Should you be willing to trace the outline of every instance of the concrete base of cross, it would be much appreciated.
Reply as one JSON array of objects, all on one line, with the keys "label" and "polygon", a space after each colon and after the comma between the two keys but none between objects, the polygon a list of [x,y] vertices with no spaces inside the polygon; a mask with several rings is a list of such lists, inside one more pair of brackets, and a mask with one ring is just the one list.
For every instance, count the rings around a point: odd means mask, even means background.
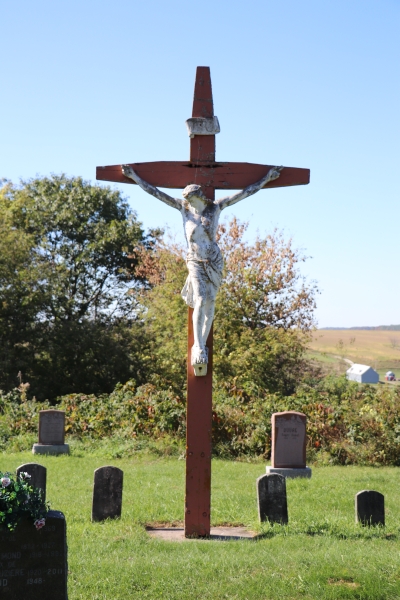
[{"label": "concrete base of cross", "polygon": [[33,454],[45,454],[50,455],[69,454],[69,444],[60,444],[56,445],[46,444],[41,444],[37,443],[33,444],[32,451]]},{"label": "concrete base of cross", "polygon": [[268,466],[267,465],[266,470],[266,474],[278,474],[282,475],[287,478],[296,478],[300,477],[305,478],[311,478],[312,473],[312,469],[310,467],[300,468],[280,468]]},{"label": "concrete base of cross", "polygon": [[257,534],[242,527],[211,527],[210,531],[210,535],[204,538],[197,538],[193,536],[189,537],[185,537],[184,528],[157,528],[147,527],[146,530],[151,537],[167,541],[174,541],[178,542],[191,541],[204,541],[208,540],[213,541],[218,541],[249,540],[256,539]]}]

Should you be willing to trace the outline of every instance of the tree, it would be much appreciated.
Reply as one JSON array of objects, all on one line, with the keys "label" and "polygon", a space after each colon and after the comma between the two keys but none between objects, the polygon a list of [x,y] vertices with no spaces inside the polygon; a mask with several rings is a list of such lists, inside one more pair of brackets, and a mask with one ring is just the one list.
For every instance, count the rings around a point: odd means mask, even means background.
[{"label": "tree", "polygon": [[187,275],[187,271],[182,247],[165,238],[159,238],[154,247],[149,250],[143,247],[139,249],[138,266],[135,271],[135,275],[148,282],[148,286],[137,291],[137,301],[142,307],[142,318],[149,342],[152,366],[150,380],[163,388],[171,386],[177,394],[182,394],[186,384],[187,323],[187,308],[182,299],[180,293]]},{"label": "tree", "polygon": [[7,197],[11,190],[10,184],[5,182],[0,194],[0,383],[0,387],[7,391],[16,386],[18,372],[27,370],[33,359],[32,348],[28,341],[33,334],[32,326],[42,305],[42,292],[39,282],[39,274],[33,266],[32,253],[33,242],[31,236],[17,229],[13,225],[11,215],[5,208],[8,203]]},{"label": "tree", "polygon": [[31,391],[40,398],[56,396],[65,393],[111,391],[116,383],[132,377],[144,377],[139,353],[136,349],[135,340],[145,345],[142,325],[137,317],[132,289],[145,283],[140,277],[131,275],[138,265],[134,249],[141,244],[148,249],[154,242],[152,235],[146,237],[136,216],[118,192],[106,187],[94,186],[78,177],[54,176],[23,181],[19,187],[6,182],[0,193],[0,229],[2,233],[0,271],[0,345],[8,350],[8,360],[3,356],[0,365],[0,386],[7,390],[14,386],[19,370],[31,384]]},{"label": "tree", "polygon": [[[219,229],[218,240],[225,261],[224,278],[217,299],[214,327],[214,362],[215,384],[233,393],[244,395],[260,394],[264,391],[280,391],[286,394],[292,393],[306,370],[305,350],[314,322],[315,297],[318,290],[314,282],[307,282],[300,272],[299,266],[306,258],[301,251],[293,248],[292,240],[285,241],[282,234],[276,231],[264,237],[258,236],[252,245],[244,240],[247,225],[233,219],[228,225],[222,224]],[[175,244],[162,241],[146,260],[140,261],[140,267],[154,286],[142,294],[141,302],[146,306],[145,322],[152,342],[152,353],[156,373],[161,380],[181,391],[185,384],[186,332],[186,307],[179,296],[187,274],[184,259],[184,249]]]},{"label": "tree", "polygon": [[247,223],[240,223],[234,218],[229,224],[220,226],[218,239],[225,261],[224,279],[218,298],[215,323],[215,373],[217,382],[232,392],[243,394],[259,394],[266,390],[271,392],[278,391],[287,395],[293,393],[308,366],[304,355],[310,332],[314,326],[315,297],[317,290],[316,282],[308,282],[301,274],[299,266],[307,257],[299,250],[294,248],[291,239],[285,240],[282,233],[276,230],[262,238],[259,234],[252,245],[244,240]]}]

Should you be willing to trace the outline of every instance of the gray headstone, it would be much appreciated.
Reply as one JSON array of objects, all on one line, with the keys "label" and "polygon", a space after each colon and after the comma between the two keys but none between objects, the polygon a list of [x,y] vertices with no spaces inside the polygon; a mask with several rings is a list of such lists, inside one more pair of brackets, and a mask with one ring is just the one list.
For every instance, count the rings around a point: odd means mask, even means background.
[{"label": "gray headstone", "polygon": [[270,475],[264,475],[258,478],[256,482],[257,490],[259,519],[261,522],[268,521],[274,523],[288,524],[288,514],[286,488],[286,480],[284,476],[279,474],[272,474]]},{"label": "gray headstone", "polygon": [[46,525],[38,532],[31,521],[26,520],[19,523],[13,533],[0,527],[0,597],[4,600],[67,600],[67,558],[66,525],[64,515],[57,511],[49,511],[46,518]]},{"label": "gray headstone", "polygon": [[95,470],[94,475],[93,504],[92,502],[92,521],[102,521],[108,518],[118,518],[121,516],[122,504],[123,472],[121,469],[111,466],[105,466]]},{"label": "gray headstone", "polygon": [[356,522],[360,522],[364,525],[385,525],[384,495],[376,491],[364,490],[355,495],[355,514]]},{"label": "gray headstone", "polygon": [[43,492],[43,498],[45,501],[46,495],[46,474],[47,472],[46,467],[36,463],[27,463],[18,467],[16,473],[18,477],[21,472],[27,472],[31,477],[29,482],[32,487],[41,489]]},{"label": "gray headstone", "polygon": [[274,413],[271,420],[272,424],[272,436],[271,467],[296,468],[306,468],[306,416],[302,413],[294,411],[284,411],[286,412]]},{"label": "gray headstone", "polygon": [[39,444],[52,445],[64,445],[65,427],[65,412],[58,410],[43,410],[39,412]]}]

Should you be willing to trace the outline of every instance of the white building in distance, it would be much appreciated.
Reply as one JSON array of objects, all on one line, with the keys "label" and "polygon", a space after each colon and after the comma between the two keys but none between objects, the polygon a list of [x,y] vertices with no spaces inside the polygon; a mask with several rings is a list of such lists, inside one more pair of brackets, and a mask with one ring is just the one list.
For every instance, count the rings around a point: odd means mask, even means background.
[{"label": "white building in distance", "polygon": [[346,376],[348,380],[355,381],[361,383],[379,383],[379,375],[372,367],[360,364],[353,364],[346,372]]}]

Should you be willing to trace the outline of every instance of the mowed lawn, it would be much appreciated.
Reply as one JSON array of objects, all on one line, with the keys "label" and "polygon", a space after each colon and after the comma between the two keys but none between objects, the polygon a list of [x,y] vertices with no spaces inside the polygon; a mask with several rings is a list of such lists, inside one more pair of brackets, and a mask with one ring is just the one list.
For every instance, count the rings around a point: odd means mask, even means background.
[{"label": "mowed lawn", "polygon": [[[212,484],[212,524],[242,524],[262,534],[257,541],[192,541],[177,543],[150,539],[144,525],[158,523],[179,524],[183,516],[184,488],[184,461],[176,458],[159,458],[146,454],[130,459],[112,460],[79,452],[68,457],[41,457],[38,461],[48,468],[48,496],[53,508],[64,512],[67,520],[69,555],[69,600],[172,599],[240,599],[317,598],[400,599],[400,468],[331,467],[314,468],[312,480],[288,480],[289,526],[258,525],[254,480],[265,472],[265,464],[214,460]],[[90,522],[93,470],[107,464],[113,464],[124,470],[123,514],[120,520],[94,524]],[[364,489],[375,489],[385,494],[386,528],[364,528],[354,522],[354,494]],[[21,464],[32,461],[32,454],[26,453],[0,455],[0,469],[13,471]]]}]

